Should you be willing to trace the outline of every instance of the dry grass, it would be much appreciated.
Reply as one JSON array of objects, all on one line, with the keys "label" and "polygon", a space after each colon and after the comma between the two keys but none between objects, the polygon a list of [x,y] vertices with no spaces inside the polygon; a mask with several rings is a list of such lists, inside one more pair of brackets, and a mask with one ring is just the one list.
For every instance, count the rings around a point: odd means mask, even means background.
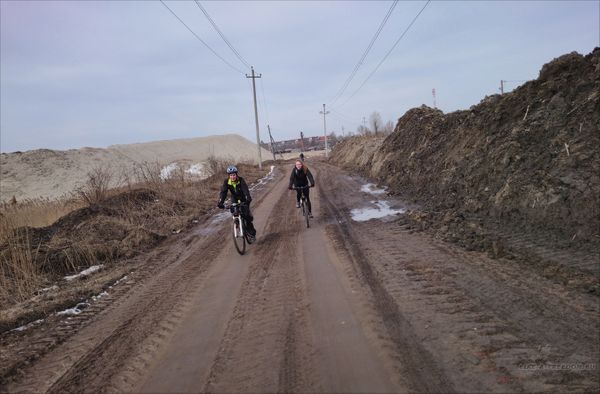
[{"label": "dry grass", "polygon": [[76,209],[80,208],[83,204],[74,200],[61,201],[45,199],[37,199],[18,202],[7,203],[0,205],[0,305],[21,301],[31,296],[44,280],[42,269],[36,262],[39,252],[40,244],[35,245],[31,243],[31,234],[32,228],[39,228],[49,226],[59,218]]},{"label": "dry grass", "polygon": [[54,223],[57,219],[74,210],[83,207],[84,203],[75,199],[60,200],[40,199],[32,199],[14,203],[6,203],[0,204],[0,241],[4,238],[7,230],[22,227],[44,227]]},{"label": "dry grass", "polygon": [[11,301],[16,302],[21,301],[29,297],[38,287],[42,281],[42,276],[40,271],[35,262],[37,250],[30,245],[26,227],[15,230],[13,234],[5,239],[6,250],[0,256],[0,306]]}]

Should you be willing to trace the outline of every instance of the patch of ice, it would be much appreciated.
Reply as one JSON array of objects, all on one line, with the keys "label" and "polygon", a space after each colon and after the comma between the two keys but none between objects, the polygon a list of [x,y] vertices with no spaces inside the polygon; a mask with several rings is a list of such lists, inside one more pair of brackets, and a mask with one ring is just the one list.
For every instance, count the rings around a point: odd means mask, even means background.
[{"label": "patch of ice", "polygon": [[102,265],[93,265],[95,266],[91,266],[85,270],[77,274],[63,277],[65,280],[69,281],[82,277],[90,275],[95,272],[99,270],[104,266]]},{"label": "patch of ice", "polygon": [[361,191],[367,193],[374,195],[380,195],[385,193],[387,191],[384,189],[378,189],[375,184],[369,183],[361,186]]},{"label": "patch of ice", "polygon": [[178,163],[171,163],[166,166],[162,168],[160,174],[160,178],[163,180],[165,180],[169,178],[172,172],[179,168],[177,164]]},{"label": "patch of ice", "polygon": [[372,219],[377,219],[398,214],[402,214],[406,212],[406,209],[401,208],[399,209],[394,209],[390,208],[389,203],[385,201],[374,201],[376,208],[365,208],[355,209],[351,210],[351,216],[354,221],[366,221]]},{"label": "patch of ice", "polygon": [[273,179],[274,177],[274,170],[275,166],[270,166],[270,171],[267,175],[262,178],[258,179],[256,183],[248,189],[252,191],[260,188],[269,181]]},{"label": "patch of ice", "polygon": [[90,304],[86,302],[80,302],[82,303],[78,303],[75,307],[60,311],[55,314],[60,315],[76,315],[80,314],[83,310],[83,309],[87,308]]}]

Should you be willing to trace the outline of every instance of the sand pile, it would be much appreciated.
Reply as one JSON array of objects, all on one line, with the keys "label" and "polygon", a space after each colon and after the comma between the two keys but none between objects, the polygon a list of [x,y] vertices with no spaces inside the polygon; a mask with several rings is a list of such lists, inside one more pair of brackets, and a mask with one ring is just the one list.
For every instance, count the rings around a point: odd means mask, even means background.
[{"label": "sand pile", "polygon": [[[225,135],[122,145],[114,145],[107,148],[85,148],[62,151],[45,149],[0,154],[0,201],[7,201],[14,196],[19,200],[30,198],[56,198],[72,192],[87,179],[87,175],[92,169],[100,167],[109,168],[114,175],[114,181],[126,177],[134,176],[136,167],[143,163],[150,163],[155,167],[161,168],[175,162],[190,174],[200,177],[207,175],[203,171],[203,163],[211,156],[229,160],[233,163],[246,162],[257,162],[257,146],[239,135]],[[270,159],[270,153],[263,149],[262,154],[263,160]]]}]

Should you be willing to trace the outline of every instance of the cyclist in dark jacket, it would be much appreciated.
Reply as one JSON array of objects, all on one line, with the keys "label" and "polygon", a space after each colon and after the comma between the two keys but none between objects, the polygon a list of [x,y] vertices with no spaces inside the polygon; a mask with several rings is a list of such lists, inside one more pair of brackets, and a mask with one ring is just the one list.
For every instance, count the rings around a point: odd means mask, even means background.
[{"label": "cyclist in dark jacket", "polygon": [[252,200],[248,186],[244,179],[238,175],[238,169],[234,166],[229,166],[227,169],[228,178],[224,180],[223,184],[220,191],[219,199],[217,207],[223,210],[224,206],[224,202],[227,196],[228,191],[231,192],[231,203],[238,203],[245,202],[246,204],[241,207],[241,213],[246,220],[248,234],[255,238],[256,234],[256,231],[253,225],[253,217],[250,210],[250,204]]},{"label": "cyclist in dark jacket", "polygon": [[[307,186],[314,187],[315,182],[311,172],[310,171],[307,166],[305,166],[301,160],[296,160],[295,166],[291,174],[288,188],[291,189],[295,187],[300,187]],[[309,216],[312,217],[311,204],[309,196],[309,188],[304,188],[302,189],[297,189],[297,200],[296,207],[299,208],[300,204],[301,195],[304,194],[307,202],[308,212],[309,210]]]}]

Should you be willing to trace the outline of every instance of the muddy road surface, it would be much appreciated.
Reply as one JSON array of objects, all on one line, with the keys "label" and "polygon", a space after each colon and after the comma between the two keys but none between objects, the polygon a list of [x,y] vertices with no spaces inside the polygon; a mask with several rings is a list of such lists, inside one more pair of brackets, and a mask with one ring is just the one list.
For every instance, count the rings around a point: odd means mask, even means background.
[{"label": "muddy road surface", "polygon": [[254,190],[253,211],[259,238],[242,257],[234,249],[230,232],[230,219],[226,213],[216,213],[187,233],[169,240],[146,256],[117,288],[75,317],[51,320],[22,332],[3,334],[2,391],[17,392],[454,392],[593,391],[599,389],[599,297],[573,290],[549,281],[522,262],[491,258],[481,253],[467,251],[410,229],[401,212],[407,207],[361,180],[325,163],[310,164],[318,186],[311,190],[314,216],[310,229],[303,225],[293,192],[287,191],[287,178],[292,165],[276,167],[271,181]]}]

